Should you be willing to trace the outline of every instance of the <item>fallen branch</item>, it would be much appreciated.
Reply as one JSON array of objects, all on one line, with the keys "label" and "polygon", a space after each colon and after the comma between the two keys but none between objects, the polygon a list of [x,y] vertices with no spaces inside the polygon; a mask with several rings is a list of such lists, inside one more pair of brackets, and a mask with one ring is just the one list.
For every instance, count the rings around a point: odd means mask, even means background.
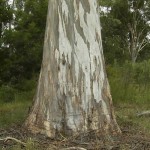
[{"label": "fallen branch", "polygon": [[141,116],[148,117],[150,116],[150,111],[144,111],[142,112],[137,114],[137,117],[143,117]]},{"label": "fallen branch", "polygon": [[3,139],[0,138],[0,141],[4,141],[5,142],[9,140],[11,140],[16,142],[24,146],[26,146],[26,143],[23,142],[15,138],[11,137],[7,137]]},{"label": "fallen branch", "polygon": [[70,147],[68,148],[64,148],[60,150],[87,150],[87,149],[79,147]]}]

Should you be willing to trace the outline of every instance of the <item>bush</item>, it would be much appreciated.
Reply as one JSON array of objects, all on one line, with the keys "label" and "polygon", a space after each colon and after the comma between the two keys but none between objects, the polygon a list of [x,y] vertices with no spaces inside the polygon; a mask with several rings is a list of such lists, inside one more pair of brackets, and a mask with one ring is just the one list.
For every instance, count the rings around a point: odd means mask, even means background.
[{"label": "bush", "polygon": [[12,87],[8,86],[2,86],[0,89],[0,102],[8,103],[9,102],[13,102],[15,99],[15,95],[16,89],[15,91]]},{"label": "bush", "polygon": [[32,99],[35,92],[35,90],[37,82],[35,79],[31,79],[33,80],[22,80],[21,82],[14,86],[15,85],[4,85],[0,87],[0,103],[6,103],[15,101],[19,101],[21,102],[25,100],[30,100]]},{"label": "bush", "polygon": [[20,91],[26,91],[27,92],[32,90],[36,88],[37,82],[37,78],[39,77],[34,77],[34,78],[29,80],[25,79],[22,79],[19,83],[14,86],[14,88],[19,90]]},{"label": "bush", "polygon": [[107,66],[107,68],[108,76],[111,88],[111,91],[114,102],[116,102],[120,103],[120,101],[123,101],[141,103],[149,102],[150,100],[150,60],[146,61],[145,61],[138,63],[133,64],[129,62],[127,62],[121,66],[116,63],[110,66]]}]

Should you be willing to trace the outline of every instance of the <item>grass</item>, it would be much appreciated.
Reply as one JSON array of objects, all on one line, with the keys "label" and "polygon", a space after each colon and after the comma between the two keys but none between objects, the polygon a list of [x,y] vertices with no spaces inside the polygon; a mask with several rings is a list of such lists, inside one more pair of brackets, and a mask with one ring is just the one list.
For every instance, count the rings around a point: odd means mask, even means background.
[{"label": "grass", "polygon": [[3,104],[0,105],[0,128],[6,128],[10,126],[10,125],[22,123],[24,120],[27,114],[29,107],[31,103],[28,101],[26,102],[15,102]]},{"label": "grass", "polygon": [[[0,128],[6,128],[14,124],[24,123],[23,122],[27,115],[29,108],[30,104],[31,105],[35,90],[33,88],[33,90],[25,92],[26,91],[22,91],[20,92],[16,90],[14,90],[14,94],[13,92],[14,97],[13,99],[8,101],[8,99],[10,92],[6,93],[6,96],[3,96],[1,97],[0,102]],[[6,98],[7,101],[5,103],[5,99],[1,99],[3,98]],[[11,94],[12,96],[12,93]]]},{"label": "grass", "polygon": [[111,93],[115,104],[126,103],[130,103],[137,104],[141,105],[150,104],[150,61],[145,62],[139,63],[133,65],[133,64],[128,63],[128,62],[121,66],[120,66],[116,64],[109,66],[107,66],[107,71],[110,84],[111,88]]},{"label": "grass", "polygon": [[[33,139],[29,138],[28,140],[27,138],[26,144],[26,148],[25,146],[24,150],[39,150],[38,146],[36,144]],[[21,145],[18,144],[11,149],[9,150],[21,150],[22,149]]]},{"label": "grass", "polygon": [[137,135],[140,131],[141,132],[146,135],[144,136],[149,136],[150,138],[150,119],[147,117],[141,116],[143,117],[138,117],[137,114],[143,111],[148,110],[149,110],[150,106],[150,104],[146,105],[148,104],[140,105],[132,103],[124,103],[122,104],[117,105],[115,111],[117,119],[117,121],[121,128],[128,128],[128,130],[138,130],[137,133]]}]

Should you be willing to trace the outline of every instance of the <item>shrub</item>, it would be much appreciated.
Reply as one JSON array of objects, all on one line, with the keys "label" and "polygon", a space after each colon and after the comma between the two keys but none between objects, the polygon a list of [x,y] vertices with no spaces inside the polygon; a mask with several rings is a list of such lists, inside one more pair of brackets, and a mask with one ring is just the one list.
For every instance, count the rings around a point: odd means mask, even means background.
[{"label": "shrub", "polygon": [[145,61],[138,63],[133,64],[129,62],[127,62],[121,66],[116,63],[107,67],[108,76],[111,88],[111,91],[114,102],[116,102],[120,103],[120,101],[135,102],[140,103],[149,102],[150,100],[150,60],[146,61]]},{"label": "shrub", "polygon": [[13,87],[7,86],[2,86],[0,89],[0,102],[6,102],[4,103],[13,102],[15,99],[15,91],[16,93],[15,89],[11,88]]}]

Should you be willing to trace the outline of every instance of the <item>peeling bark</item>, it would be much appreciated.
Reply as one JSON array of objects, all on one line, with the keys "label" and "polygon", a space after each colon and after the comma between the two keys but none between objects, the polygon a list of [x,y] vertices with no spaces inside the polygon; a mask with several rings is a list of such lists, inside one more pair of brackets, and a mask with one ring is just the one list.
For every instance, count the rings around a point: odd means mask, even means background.
[{"label": "peeling bark", "polygon": [[46,30],[44,45],[43,60],[36,95],[34,99],[34,104],[30,113],[25,123],[25,126],[34,133],[40,133],[45,134],[50,137],[54,137],[59,132],[63,132],[66,134],[73,134],[79,132],[86,132],[89,130],[101,130],[104,132],[113,132],[117,133],[120,132],[114,116],[111,96],[106,74],[105,72],[102,47],[101,34],[101,30],[100,26],[97,1],[95,0],[49,0],[49,5]]}]

